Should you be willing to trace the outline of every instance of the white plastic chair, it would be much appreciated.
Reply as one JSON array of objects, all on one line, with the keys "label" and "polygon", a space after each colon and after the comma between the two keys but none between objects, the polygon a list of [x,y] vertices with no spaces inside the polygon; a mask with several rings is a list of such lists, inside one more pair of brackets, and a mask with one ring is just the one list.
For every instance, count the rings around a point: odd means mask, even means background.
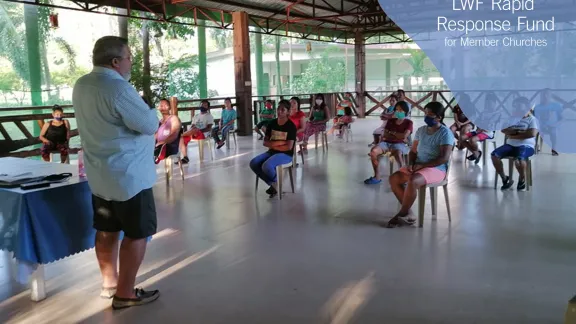
[{"label": "white plastic chair", "polygon": [[227,134],[226,139],[226,146],[228,150],[230,147],[230,136],[233,136],[235,145],[235,149],[237,146],[237,139],[236,130],[234,129],[230,129]]},{"label": "white plastic chair", "polygon": [[169,156],[164,159],[164,164],[166,180],[168,183],[171,178],[172,178],[173,174],[173,160],[175,159],[180,171],[181,179],[185,181],[183,166],[181,162],[180,153],[176,153],[176,154]]},{"label": "white plastic chair", "polygon": [[315,134],[315,149],[318,149],[318,140],[319,134],[321,137],[323,150],[328,150],[328,138],[327,133],[326,131],[322,131]]},{"label": "white plastic chair", "polygon": [[[294,183],[293,176],[293,167],[294,165],[293,160],[291,162],[281,165],[276,166],[277,182],[277,188],[279,200],[282,200],[283,191],[284,170],[288,170],[289,174],[292,193],[295,193]],[[259,177],[256,174],[255,191],[259,190],[258,189]],[[293,149],[295,150],[296,144]],[[296,154],[293,152],[293,156]]]},{"label": "white plastic chair", "polygon": [[447,164],[446,176],[443,181],[438,183],[432,184],[428,184],[422,187],[418,191],[418,227],[423,227],[425,207],[426,197],[426,189],[429,188],[432,211],[432,219],[436,220],[437,216],[438,198],[438,192],[437,188],[442,186],[444,194],[447,211],[449,222],[451,222],[451,212],[449,200],[448,189],[448,180],[451,163],[451,157]]}]

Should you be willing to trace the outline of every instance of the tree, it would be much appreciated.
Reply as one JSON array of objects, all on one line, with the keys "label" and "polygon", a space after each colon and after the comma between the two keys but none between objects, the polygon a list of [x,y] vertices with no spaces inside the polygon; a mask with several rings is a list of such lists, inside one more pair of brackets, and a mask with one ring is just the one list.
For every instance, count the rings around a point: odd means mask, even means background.
[{"label": "tree", "polygon": [[[420,50],[411,50],[409,56],[400,60],[403,62],[406,62],[411,67],[411,71],[406,71],[398,75],[410,81],[411,77],[418,77],[427,78],[429,74],[436,69],[426,68],[425,63],[428,58],[424,52]],[[411,83],[408,81],[408,86]]]},{"label": "tree", "polygon": [[344,58],[337,58],[336,56],[340,51],[339,47],[333,46],[328,47],[317,57],[312,56],[312,59],[306,69],[299,77],[295,77],[293,83],[293,89],[298,93],[322,93],[339,92],[344,91],[346,71],[345,62]]}]

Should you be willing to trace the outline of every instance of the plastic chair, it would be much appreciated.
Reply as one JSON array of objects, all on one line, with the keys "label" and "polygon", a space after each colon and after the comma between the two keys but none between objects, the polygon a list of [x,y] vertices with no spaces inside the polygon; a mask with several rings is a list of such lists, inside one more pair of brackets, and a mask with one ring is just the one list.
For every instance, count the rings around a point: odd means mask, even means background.
[{"label": "plastic chair", "polygon": [[325,131],[321,131],[315,134],[315,149],[318,149],[318,140],[319,134],[321,137],[323,150],[328,150],[328,139],[327,132]]},{"label": "plastic chair", "polygon": [[[60,151],[56,150],[50,152],[50,160],[48,161],[53,162],[54,160],[54,156],[55,154],[59,156],[60,156]],[[68,154],[64,162],[62,163],[66,164],[70,164],[70,154]]]},{"label": "plastic chair", "polygon": [[183,166],[181,162],[180,154],[176,152],[176,154],[169,156],[164,159],[164,164],[166,179],[168,183],[171,177],[172,179],[173,173],[173,159],[176,158],[179,168],[182,180],[185,180]]},{"label": "plastic chair", "polygon": [[[282,199],[283,191],[282,192],[284,177],[284,170],[288,170],[289,174],[292,193],[295,193],[294,183],[293,176],[293,165],[294,167],[293,161],[290,162],[282,165],[278,165],[276,168],[277,180],[277,187],[279,200],[281,200]],[[256,176],[255,189],[256,192],[258,189],[259,178],[260,177]],[[295,154],[295,152],[293,152],[293,157]],[[294,149],[294,151],[296,146],[295,144]]]},{"label": "plastic chair", "polygon": [[304,150],[304,145],[302,141],[298,142],[296,142],[295,147],[296,147],[300,148],[298,152],[294,152],[293,157],[293,162],[294,166],[298,167],[297,159],[297,155],[300,155],[302,164],[303,165],[305,164],[304,159],[304,155],[303,148]]},{"label": "plastic chair", "polygon": [[207,143],[210,151],[212,161],[213,159],[214,161],[214,154],[212,146],[212,142],[213,140],[211,135],[207,135],[205,139],[199,140],[194,140],[198,142],[199,153],[199,157],[200,161],[203,161],[204,159],[204,144]]},{"label": "plastic chair", "polygon": [[226,148],[229,149],[230,147],[230,136],[232,135],[234,139],[235,147],[236,149],[237,145],[237,139],[236,130],[234,129],[230,129],[227,134],[226,139]]},{"label": "plastic chair", "polygon": [[429,189],[431,198],[430,196],[432,211],[432,219],[436,220],[437,215],[438,197],[438,192],[437,188],[442,187],[443,189],[449,222],[451,222],[451,212],[449,200],[448,189],[448,180],[451,163],[451,157],[447,164],[446,176],[443,181],[438,183],[432,184],[428,184],[422,187],[418,191],[418,227],[423,227],[425,207],[426,197],[426,189]]},{"label": "plastic chair", "polygon": [[[530,189],[533,185],[532,172],[531,159],[529,159],[525,162],[527,163],[526,172],[526,188],[528,192]],[[503,160],[506,159],[509,161],[509,168],[508,173],[511,180],[513,178],[514,166],[514,158],[503,158]],[[497,189],[498,185],[499,176],[497,172],[495,172],[495,181],[494,188]]]}]

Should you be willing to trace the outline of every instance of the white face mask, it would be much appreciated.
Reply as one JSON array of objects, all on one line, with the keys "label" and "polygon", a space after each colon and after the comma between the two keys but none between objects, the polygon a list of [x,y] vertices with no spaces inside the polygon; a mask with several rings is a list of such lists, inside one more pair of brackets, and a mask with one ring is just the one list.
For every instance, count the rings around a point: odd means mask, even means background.
[{"label": "white face mask", "polygon": [[315,101],[317,105],[321,105],[323,102],[323,100],[319,99],[318,99]]}]

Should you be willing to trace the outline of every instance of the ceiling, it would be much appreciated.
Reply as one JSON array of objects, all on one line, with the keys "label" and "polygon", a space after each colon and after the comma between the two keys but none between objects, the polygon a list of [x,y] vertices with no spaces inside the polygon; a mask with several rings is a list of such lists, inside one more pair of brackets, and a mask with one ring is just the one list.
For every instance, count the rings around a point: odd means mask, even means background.
[{"label": "ceiling", "polygon": [[[251,32],[341,43],[353,43],[358,31],[367,43],[376,44],[407,42],[411,41],[395,23],[389,19],[376,0],[98,0],[80,1],[58,0],[7,0],[12,2],[29,3],[46,6],[113,15],[119,15],[184,24],[197,25],[201,23],[208,27],[232,29],[231,12],[244,11],[248,13]],[[124,13],[114,8],[128,9]]]}]

